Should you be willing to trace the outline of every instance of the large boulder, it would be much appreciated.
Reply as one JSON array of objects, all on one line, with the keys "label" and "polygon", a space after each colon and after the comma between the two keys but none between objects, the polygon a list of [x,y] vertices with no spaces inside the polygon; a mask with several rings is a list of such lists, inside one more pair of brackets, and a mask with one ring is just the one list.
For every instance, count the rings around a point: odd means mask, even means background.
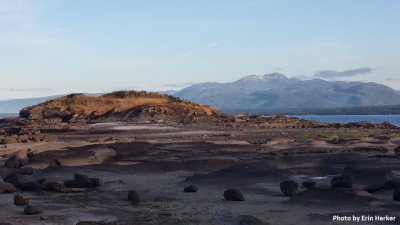
[{"label": "large boulder", "polygon": [[1,181],[0,182],[0,194],[9,193],[13,193],[17,191],[16,187],[13,184]]},{"label": "large boulder", "polygon": [[390,170],[384,177],[384,183],[386,187],[391,188],[395,188],[400,187],[400,170]]},{"label": "large boulder", "polygon": [[299,184],[297,182],[293,181],[284,181],[280,183],[280,188],[283,194],[283,195],[288,196],[292,196],[296,194],[299,188]]},{"label": "large boulder", "polygon": [[20,174],[21,173],[12,173],[7,175],[3,178],[4,183],[5,182],[10,183],[16,187],[18,188],[29,181],[25,176]]},{"label": "large boulder", "polygon": [[243,195],[239,190],[233,189],[227,189],[224,193],[224,198],[228,201],[245,201],[245,199]]},{"label": "large boulder", "polygon": [[334,177],[331,181],[331,186],[337,188],[352,188],[353,184],[353,177],[350,175],[339,175],[341,176]]},{"label": "large boulder", "polygon": [[102,183],[101,179],[97,178],[90,178],[86,175],[78,174],[74,174],[74,180],[68,180],[64,182],[64,185],[69,188],[96,188],[102,185]]}]

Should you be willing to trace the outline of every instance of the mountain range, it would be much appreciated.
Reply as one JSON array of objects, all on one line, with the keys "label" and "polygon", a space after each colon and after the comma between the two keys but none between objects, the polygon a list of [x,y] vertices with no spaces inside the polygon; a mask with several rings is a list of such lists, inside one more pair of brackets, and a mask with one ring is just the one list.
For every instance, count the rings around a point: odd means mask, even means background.
[{"label": "mountain range", "polygon": [[[282,74],[278,73],[272,73],[264,75],[250,75],[233,82],[223,83],[211,82],[201,83],[190,86],[178,91],[165,91],[159,93],[167,94],[194,102],[213,106],[225,112],[230,113],[244,111],[248,112],[277,111],[284,109],[285,112],[301,109],[325,109],[349,107],[382,106],[391,106],[400,105],[400,91],[396,91],[389,87],[376,83],[333,81],[318,79],[305,80],[294,78],[289,78]],[[61,96],[47,96],[49,97],[10,100],[4,101],[0,101],[0,113],[17,113],[23,108],[28,106],[35,105]],[[95,96],[99,96],[99,94],[91,94]]]},{"label": "mountain range", "polygon": [[320,79],[303,80],[295,78],[289,78],[282,74],[278,73],[273,73],[264,75],[251,75],[230,83],[221,83],[211,82],[196,84],[181,90],[172,95],[203,104],[208,104],[223,111],[228,112],[256,110],[258,111],[276,109],[325,108],[371,106],[396,105],[400,105],[400,95],[394,90],[387,86],[375,83],[332,81],[328,81]]}]

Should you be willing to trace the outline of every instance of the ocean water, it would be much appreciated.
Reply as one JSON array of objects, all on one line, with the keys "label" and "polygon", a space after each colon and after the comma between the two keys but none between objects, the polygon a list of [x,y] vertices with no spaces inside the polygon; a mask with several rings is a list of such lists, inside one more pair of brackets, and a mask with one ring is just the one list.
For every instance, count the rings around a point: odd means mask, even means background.
[{"label": "ocean water", "polygon": [[19,115],[17,114],[8,114],[10,113],[4,114],[5,113],[0,113],[0,119],[8,117],[15,117]]},{"label": "ocean water", "polygon": [[296,117],[308,120],[337,123],[345,123],[354,122],[367,121],[373,123],[379,124],[384,122],[387,121],[397,126],[400,126],[400,115],[298,115]]}]

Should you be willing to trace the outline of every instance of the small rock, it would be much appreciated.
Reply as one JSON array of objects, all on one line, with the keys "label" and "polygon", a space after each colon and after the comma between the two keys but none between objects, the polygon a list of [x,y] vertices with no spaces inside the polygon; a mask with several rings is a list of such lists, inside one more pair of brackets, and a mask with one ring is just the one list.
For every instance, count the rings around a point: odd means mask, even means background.
[{"label": "small rock", "polygon": [[393,200],[398,201],[400,201],[400,189],[396,189],[393,193]]},{"label": "small rock", "polygon": [[10,183],[5,182],[1,181],[0,182],[0,194],[7,193],[15,193],[17,190],[15,186]]},{"label": "small rock", "polygon": [[298,192],[299,186],[297,182],[293,181],[284,181],[280,183],[280,188],[282,192],[285,196],[292,196]]},{"label": "small rock", "polygon": [[317,181],[310,180],[306,180],[308,181],[303,181],[302,184],[304,187],[308,189],[311,188],[315,187],[317,183],[315,182]]},{"label": "small rock", "polygon": [[16,194],[14,197],[14,205],[23,206],[28,205],[30,200],[31,199],[23,197],[22,195]]},{"label": "small rock", "polygon": [[184,188],[184,192],[197,192],[198,191],[198,187],[195,185],[192,185],[188,186]]},{"label": "small rock", "polygon": [[[34,154],[31,149],[31,151],[28,150],[27,154],[27,158],[33,158],[34,156]],[[36,141],[35,140],[35,142],[36,142]]]},{"label": "small rock", "polygon": [[133,203],[138,203],[140,202],[139,195],[136,191],[132,190],[130,192],[129,190],[128,196],[128,200]]},{"label": "small rock", "polygon": [[24,210],[24,214],[29,215],[35,215],[40,214],[44,211],[42,209],[36,206],[33,206],[29,205],[27,206],[26,206]]},{"label": "small rock", "polygon": [[50,162],[48,167],[62,166],[62,164],[58,159],[54,159],[51,161]]},{"label": "small rock", "polygon": [[245,199],[243,195],[239,190],[233,189],[227,189],[224,193],[224,198],[228,201],[245,201]]},{"label": "small rock", "polygon": [[395,148],[394,151],[395,155],[400,155],[400,146],[399,146]]},{"label": "small rock", "polygon": [[332,187],[341,188],[352,188],[353,184],[353,179],[351,175],[339,175],[341,176],[334,177],[331,181],[331,185]]}]

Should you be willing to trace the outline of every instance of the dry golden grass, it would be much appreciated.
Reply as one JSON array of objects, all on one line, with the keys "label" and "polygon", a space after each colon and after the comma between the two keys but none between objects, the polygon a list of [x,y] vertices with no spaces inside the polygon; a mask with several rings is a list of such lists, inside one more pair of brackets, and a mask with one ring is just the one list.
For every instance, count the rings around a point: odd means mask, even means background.
[{"label": "dry golden grass", "polygon": [[49,101],[34,107],[37,107],[51,109],[56,109],[61,112],[70,111],[82,113],[88,116],[91,115],[102,115],[110,111],[117,112],[121,112],[137,106],[145,105],[162,106],[168,105],[173,106],[179,106],[188,110],[190,109],[197,110],[209,115],[215,114],[220,114],[220,112],[208,106],[199,105],[170,96],[156,93],[138,92],[115,92],[98,97],[92,96],[87,96],[83,94],[73,94]]}]

